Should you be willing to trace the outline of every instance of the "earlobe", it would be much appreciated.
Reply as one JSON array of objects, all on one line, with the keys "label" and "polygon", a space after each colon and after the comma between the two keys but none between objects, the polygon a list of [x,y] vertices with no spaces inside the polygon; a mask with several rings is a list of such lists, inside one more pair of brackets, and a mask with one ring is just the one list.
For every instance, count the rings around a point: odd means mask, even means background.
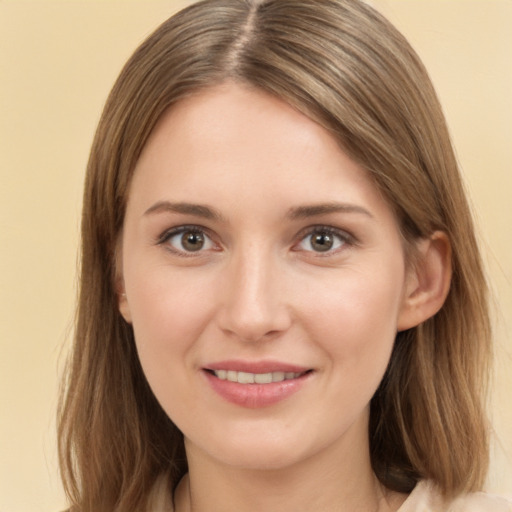
[{"label": "earlobe", "polygon": [[447,234],[441,231],[436,231],[428,238],[419,241],[416,248],[417,255],[407,277],[403,302],[398,321],[397,329],[401,331],[414,327],[435,315],[443,306],[449,291],[452,273],[451,258],[451,246]]},{"label": "earlobe", "polygon": [[127,323],[131,323],[131,314],[127,298],[126,293],[122,292],[124,293],[118,294],[118,307],[119,311]]},{"label": "earlobe", "polygon": [[131,323],[131,314],[127,298],[122,268],[122,256],[121,258],[122,250],[121,248],[122,244],[122,234],[121,234],[116,244],[115,263],[115,289],[117,300],[118,310],[127,323]]},{"label": "earlobe", "polygon": [[120,275],[116,279],[115,289],[117,298],[118,309],[121,314],[126,322],[131,323],[131,314],[128,302],[123,279]]}]

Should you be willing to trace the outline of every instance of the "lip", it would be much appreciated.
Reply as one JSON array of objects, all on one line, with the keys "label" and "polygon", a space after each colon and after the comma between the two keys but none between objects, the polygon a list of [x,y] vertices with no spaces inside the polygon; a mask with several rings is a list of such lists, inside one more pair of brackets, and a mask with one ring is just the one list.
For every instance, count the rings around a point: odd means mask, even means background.
[{"label": "lip", "polygon": [[304,373],[312,368],[271,360],[265,361],[255,361],[231,360],[227,360],[209,364],[204,367],[205,370],[218,370],[239,371],[258,374],[259,373],[283,372]]},{"label": "lip", "polygon": [[[299,391],[311,377],[313,373],[310,368],[274,361],[260,361],[254,362],[230,360],[212,363],[204,367],[202,372],[211,388],[226,401],[239,406],[253,409],[267,407],[278,403],[288,398]],[[300,373],[299,377],[282,381],[265,384],[243,384],[220,379],[213,374],[211,370],[227,370],[259,374],[275,372]]]}]

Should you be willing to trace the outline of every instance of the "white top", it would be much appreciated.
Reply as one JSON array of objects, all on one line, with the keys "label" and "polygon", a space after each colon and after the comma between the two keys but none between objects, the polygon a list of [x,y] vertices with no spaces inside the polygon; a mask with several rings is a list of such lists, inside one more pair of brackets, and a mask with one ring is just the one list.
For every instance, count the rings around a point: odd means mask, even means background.
[{"label": "white top", "polygon": [[[462,495],[453,500],[444,501],[435,486],[431,483],[427,481],[421,481],[416,486],[412,492],[397,512],[512,512],[512,502],[504,498],[480,492]],[[173,512],[171,500],[165,488],[165,480],[161,479],[157,485],[153,497],[152,508],[153,512]]]},{"label": "white top", "polygon": [[512,502],[504,498],[480,492],[462,495],[453,500],[447,502],[443,500],[440,494],[434,485],[427,481],[421,481],[416,486],[412,492],[397,512],[512,512]]}]

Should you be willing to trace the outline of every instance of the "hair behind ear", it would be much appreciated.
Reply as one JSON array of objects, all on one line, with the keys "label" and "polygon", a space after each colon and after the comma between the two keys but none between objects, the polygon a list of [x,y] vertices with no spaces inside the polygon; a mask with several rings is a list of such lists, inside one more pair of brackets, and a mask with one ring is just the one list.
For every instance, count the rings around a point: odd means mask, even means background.
[{"label": "hair behind ear", "polygon": [[[487,288],[481,272],[481,263],[472,255],[478,265],[465,265],[457,260],[447,234],[438,230],[429,237],[420,240],[412,249],[409,280],[404,300],[404,310],[390,363],[383,380],[371,403],[370,426],[370,439],[372,463],[376,473],[388,488],[409,493],[419,479],[429,479],[437,483],[444,495],[453,496],[459,493],[481,489],[488,468],[488,428],[483,397],[486,392],[490,335],[486,296]],[[473,271],[475,285],[481,285],[474,293],[470,290],[463,292],[472,283],[461,270]]]},{"label": "hair behind ear", "polygon": [[441,231],[436,231],[430,237],[420,239],[415,243],[413,251],[413,261],[409,266],[406,284],[405,294],[398,322],[398,330],[402,331],[415,327],[435,315],[442,307],[449,292],[452,274],[451,251],[451,245],[447,235]]}]

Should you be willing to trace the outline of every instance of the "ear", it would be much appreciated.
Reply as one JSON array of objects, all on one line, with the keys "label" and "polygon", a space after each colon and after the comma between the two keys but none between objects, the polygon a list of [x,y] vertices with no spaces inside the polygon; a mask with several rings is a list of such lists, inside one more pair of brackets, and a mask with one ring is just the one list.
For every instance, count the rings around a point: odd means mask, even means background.
[{"label": "ear", "polygon": [[121,277],[121,281],[119,285],[116,279],[116,291],[118,306],[119,311],[127,323],[131,323],[132,322],[130,309],[126,293],[124,287],[124,282]]},{"label": "ear", "polygon": [[441,231],[436,231],[428,238],[422,239],[416,244],[414,261],[407,275],[402,306],[398,319],[398,331],[405,330],[416,326],[435,315],[440,310],[444,303],[449,291],[452,273],[451,258],[451,246],[447,234]]},{"label": "ear", "polygon": [[126,322],[131,323],[132,322],[130,309],[126,293],[122,267],[121,237],[116,246],[115,263],[115,290],[117,299],[118,309]]}]

